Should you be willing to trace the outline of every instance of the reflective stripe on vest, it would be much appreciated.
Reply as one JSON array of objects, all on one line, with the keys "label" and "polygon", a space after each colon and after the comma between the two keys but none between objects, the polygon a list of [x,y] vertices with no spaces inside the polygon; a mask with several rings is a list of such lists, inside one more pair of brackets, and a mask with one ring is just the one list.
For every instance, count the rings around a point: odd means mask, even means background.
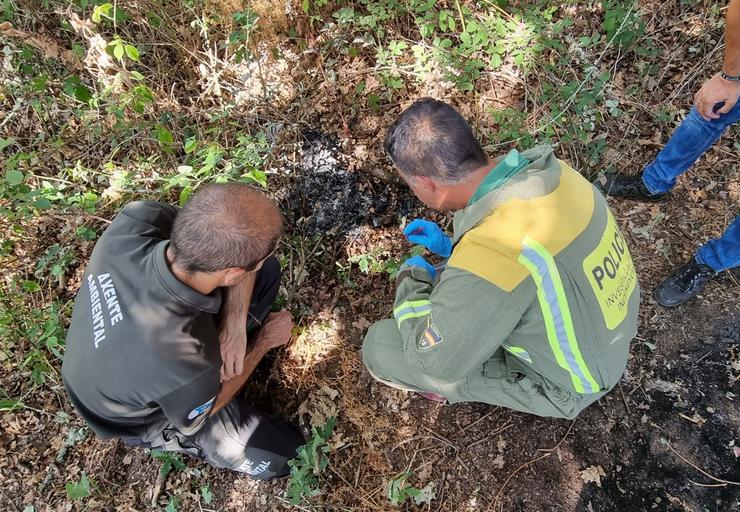
[{"label": "reflective stripe on vest", "polygon": [[516,346],[502,345],[503,348],[508,352],[520,358],[529,363],[532,363],[532,360],[528,352],[524,348]]},{"label": "reflective stripe on vest", "polygon": [[393,313],[399,329],[403,321],[412,318],[420,317],[429,315],[432,307],[430,300],[418,300],[416,301],[406,301],[394,309]]},{"label": "reflective stripe on vest", "polygon": [[600,387],[588,370],[578,345],[568,304],[560,276],[554,260],[547,250],[540,244],[528,236],[522,242],[522,251],[518,259],[528,270],[533,277],[537,286],[537,296],[544,318],[548,340],[558,365],[569,373],[575,390],[580,393],[595,393],[600,391]]}]

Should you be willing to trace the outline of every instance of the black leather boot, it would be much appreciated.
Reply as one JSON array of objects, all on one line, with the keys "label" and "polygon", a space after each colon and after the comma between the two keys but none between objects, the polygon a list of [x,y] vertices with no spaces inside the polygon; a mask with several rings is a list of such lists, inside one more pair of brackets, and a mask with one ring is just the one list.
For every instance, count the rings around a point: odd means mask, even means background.
[{"label": "black leather boot", "polygon": [[631,176],[624,176],[613,173],[608,173],[594,183],[605,195],[652,202],[658,201],[664,197],[667,193],[655,194],[651,193],[646,187],[642,178],[642,173]]},{"label": "black leather boot", "polygon": [[662,305],[666,307],[674,307],[683,303],[693,298],[701,292],[707,284],[717,273],[709,266],[698,263],[694,257],[687,264],[677,270],[670,276],[663,281],[655,290],[654,295],[657,301]]}]

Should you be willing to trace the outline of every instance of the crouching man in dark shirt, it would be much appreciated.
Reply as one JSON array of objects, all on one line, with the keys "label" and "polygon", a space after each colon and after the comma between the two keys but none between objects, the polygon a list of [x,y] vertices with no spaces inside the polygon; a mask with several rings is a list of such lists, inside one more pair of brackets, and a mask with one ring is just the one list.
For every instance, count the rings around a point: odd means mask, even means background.
[{"label": "crouching man in dark shirt", "polygon": [[75,303],[62,370],[63,381],[72,402],[98,436],[122,438],[127,444],[183,452],[206,459],[213,466],[241,471],[261,480],[286,475],[289,471],[287,463],[304,441],[297,428],[257,411],[236,395],[263,356],[272,348],[288,343],[293,324],[289,312],[269,313],[280,283],[280,266],[273,255],[283,231],[282,216],[273,202],[262,193],[240,184],[204,185],[181,209],[157,202],[133,202],[124,207],[98,241],[90,259]]}]

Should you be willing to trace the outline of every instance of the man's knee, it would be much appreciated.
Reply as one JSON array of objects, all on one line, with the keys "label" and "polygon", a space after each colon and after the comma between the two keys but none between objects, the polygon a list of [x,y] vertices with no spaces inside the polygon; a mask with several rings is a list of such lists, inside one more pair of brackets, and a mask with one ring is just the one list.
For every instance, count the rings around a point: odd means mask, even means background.
[{"label": "man's knee", "polygon": [[386,319],[375,323],[369,329],[362,344],[362,355],[363,361],[369,373],[377,380],[387,384],[395,382],[398,377],[399,367],[403,365],[405,358],[402,341],[394,319]]},{"label": "man's knee", "polygon": [[[383,324],[387,322],[393,322],[393,320],[382,320],[370,326],[362,344],[362,355],[363,361],[366,367],[374,377],[378,378],[387,350],[383,348],[390,344],[386,339],[388,326]],[[401,351],[400,342],[399,344],[399,352]]]}]

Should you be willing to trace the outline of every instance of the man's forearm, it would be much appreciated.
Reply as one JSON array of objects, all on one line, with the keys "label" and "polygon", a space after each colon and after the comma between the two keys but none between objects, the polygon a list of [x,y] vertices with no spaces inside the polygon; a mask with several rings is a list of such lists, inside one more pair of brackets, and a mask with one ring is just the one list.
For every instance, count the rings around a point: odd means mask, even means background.
[{"label": "man's forearm", "polygon": [[221,384],[221,388],[216,398],[215,404],[212,409],[211,415],[215,414],[216,412],[230,402],[233,398],[245,384],[259,363],[270,349],[258,342],[251,344],[244,360],[243,372],[239,375]]},{"label": "man's forearm", "polygon": [[242,282],[227,289],[227,294],[224,306],[223,316],[221,321],[226,324],[226,327],[232,327],[240,329],[246,329],[249,308],[256,278],[256,273],[250,273]]},{"label": "man's forearm", "polygon": [[736,76],[740,76],[740,0],[731,0],[727,10],[725,34],[725,53],[723,71],[729,75]]}]

